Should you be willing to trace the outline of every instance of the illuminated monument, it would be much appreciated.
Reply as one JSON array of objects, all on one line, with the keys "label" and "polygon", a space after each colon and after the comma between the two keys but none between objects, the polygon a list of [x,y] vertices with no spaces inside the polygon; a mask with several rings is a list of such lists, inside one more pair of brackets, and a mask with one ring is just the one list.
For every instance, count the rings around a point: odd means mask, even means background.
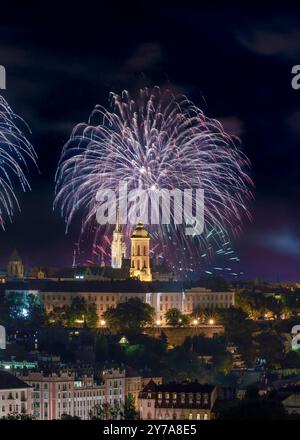
[{"label": "illuminated monument", "polygon": [[137,278],[141,281],[152,281],[152,275],[150,265],[150,258],[149,254],[150,244],[150,238],[147,231],[144,227],[142,223],[138,223],[132,235],[131,240],[131,254],[130,277],[133,278]]},{"label": "illuminated monument", "polygon": [[126,245],[124,240],[124,236],[121,228],[119,214],[119,210],[117,210],[117,214],[116,225],[115,229],[113,233],[113,238],[111,248],[111,267],[115,269],[120,269],[122,266],[122,262],[126,255]]}]

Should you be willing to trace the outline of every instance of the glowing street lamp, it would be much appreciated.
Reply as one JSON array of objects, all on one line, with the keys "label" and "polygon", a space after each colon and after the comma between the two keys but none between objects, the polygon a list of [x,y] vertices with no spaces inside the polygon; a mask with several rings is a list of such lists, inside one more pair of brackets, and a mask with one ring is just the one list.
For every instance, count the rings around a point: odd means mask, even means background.
[{"label": "glowing street lamp", "polygon": [[157,320],[156,323],[157,326],[160,326],[161,325],[161,321],[159,320]]},{"label": "glowing street lamp", "polygon": [[193,322],[194,325],[197,325],[198,323],[198,319],[194,319]]},{"label": "glowing street lamp", "polygon": [[215,324],[215,320],[211,318],[211,320],[210,318],[208,322],[209,324],[210,325],[214,325]]},{"label": "glowing street lamp", "polygon": [[106,321],[102,319],[100,321],[100,325],[103,326],[107,325],[106,324]]}]

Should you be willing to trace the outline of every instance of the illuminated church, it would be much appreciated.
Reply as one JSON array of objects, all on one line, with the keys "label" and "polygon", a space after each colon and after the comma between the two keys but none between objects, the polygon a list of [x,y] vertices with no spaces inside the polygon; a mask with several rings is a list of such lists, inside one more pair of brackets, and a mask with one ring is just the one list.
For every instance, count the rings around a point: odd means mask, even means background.
[{"label": "illuminated church", "polygon": [[124,238],[124,235],[121,228],[120,222],[119,209],[117,212],[116,226],[115,229],[113,233],[113,238],[111,248],[111,267],[115,269],[121,269],[123,260],[126,256],[126,246]]},{"label": "illuminated church", "polygon": [[[136,227],[131,237],[131,247],[130,270],[130,278],[138,279],[141,281],[152,281],[152,275],[150,265],[150,238],[148,233],[142,223],[139,223]],[[126,246],[123,232],[121,228],[119,214],[119,210],[117,213],[116,227],[113,233],[113,238],[111,248],[111,267],[114,269],[121,269],[126,257]]]},{"label": "illuminated church", "polygon": [[150,238],[148,233],[142,223],[138,223],[132,235],[131,240],[131,255],[130,274],[130,278],[137,278],[141,281],[152,281],[152,275],[150,265]]}]

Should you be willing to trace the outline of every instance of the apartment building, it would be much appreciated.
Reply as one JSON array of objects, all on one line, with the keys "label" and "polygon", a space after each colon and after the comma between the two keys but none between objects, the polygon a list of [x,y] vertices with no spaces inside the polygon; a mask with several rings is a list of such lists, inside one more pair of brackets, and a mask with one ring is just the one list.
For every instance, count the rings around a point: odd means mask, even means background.
[{"label": "apartment building", "polygon": [[28,371],[19,377],[33,388],[32,396],[33,404],[33,415],[38,420],[47,420],[60,419],[62,414],[74,415],[74,387],[75,375],[67,371],[62,371],[58,373],[48,373],[32,371]]},{"label": "apartment building", "polygon": [[14,413],[31,415],[33,410],[32,405],[32,388],[28,384],[11,374],[0,370],[0,419]]},{"label": "apartment building", "polygon": [[140,413],[141,419],[156,420],[211,420],[213,413],[213,408],[217,398],[217,390],[216,386],[210,385],[203,385],[197,382],[189,383],[180,383],[158,384],[151,380],[144,388],[139,395]]},{"label": "apartment building", "polygon": [[78,376],[76,372],[71,370],[63,370],[55,372],[29,371],[19,377],[32,388],[32,410],[34,417],[38,420],[50,420],[59,419],[64,415],[77,416],[84,420],[87,420],[97,413],[97,408],[105,404],[113,405],[117,404],[122,408],[125,402],[125,397],[129,392],[138,400],[138,395],[142,388],[142,381],[141,377],[134,376],[126,377],[126,370],[110,369],[105,369],[97,382],[92,375],[85,374]]},{"label": "apartment building", "polygon": [[125,370],[109,369],[111,370],[104,370],[102,374],[102,378],[104,382],[105,397],[105,401],[111,405],[117,403],[123,405],[125,401],[125,394],[126,384],[125,386],[126,378],[126,374]]}]

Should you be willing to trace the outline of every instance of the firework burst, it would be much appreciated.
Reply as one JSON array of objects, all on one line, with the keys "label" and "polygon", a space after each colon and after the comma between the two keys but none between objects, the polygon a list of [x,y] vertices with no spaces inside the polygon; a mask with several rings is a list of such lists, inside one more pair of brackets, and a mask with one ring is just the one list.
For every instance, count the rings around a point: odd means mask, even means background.
[{"label": "firework burst", "polygon": [[26,138],[19,125],[24,125],[26,131],[28,128],[24,121],[13,112],[4,98],[0,95],[0,224],[4,230],[6,220],[12,221],[13,214],[16,207],[20,209],[17,197],[15,193],[15,184],[19,183],[23,192],[31,188],[25,174],[28,169],[27,165],[28,161],[32,161],[36,165],[37,156],[32,146]]},{"label": "firework burst", "polygon": [[[60,205],[62,215],[66,220],[67,229],[78,212],[82,214],[82,232],[89,228],[94,232],[102,253],[106,245],[104,238],[111,235],[112,226],[96,226],[95,219],[99,204],[96,200],[96,192],[110,189],[117,192],[120,181],[126,182],[128,190],[142,188],[149,192],[164,189],[172,190],[176,188],[182,190],[200,188],[204,190],[205,217],[204,233],[199,236],[189,237],[185,235],[184,225],[162,224],[148,226],[157,252],[161,252],[169,261],[185,261],[182,267],[189,265],[190,260],[197,264],[202,264],[200,257],[204,249],[209,248],[208,254],[226,242],[229,236],[239,234],[244,219],[250,217],[247,207],[252,195],[252,181],[248,174],[250,164],[247,158],[238,147],[239,140],[225,132],[223,127],[217,120],[209,118],[185,96],[173,94],[170,90],[162,91],[157,87],[151,90],[144,87],[134,100],[126,90],[120,95],[110,93],[110,111],[97,105],[91,114],[88,124],[77,124],[63,149],[56,176],[56,196],[54,206]],[[125,237],[130,237],[134,225],[128,224],[124,226]],[[212,232],[217,245],[211,245]]]}]

